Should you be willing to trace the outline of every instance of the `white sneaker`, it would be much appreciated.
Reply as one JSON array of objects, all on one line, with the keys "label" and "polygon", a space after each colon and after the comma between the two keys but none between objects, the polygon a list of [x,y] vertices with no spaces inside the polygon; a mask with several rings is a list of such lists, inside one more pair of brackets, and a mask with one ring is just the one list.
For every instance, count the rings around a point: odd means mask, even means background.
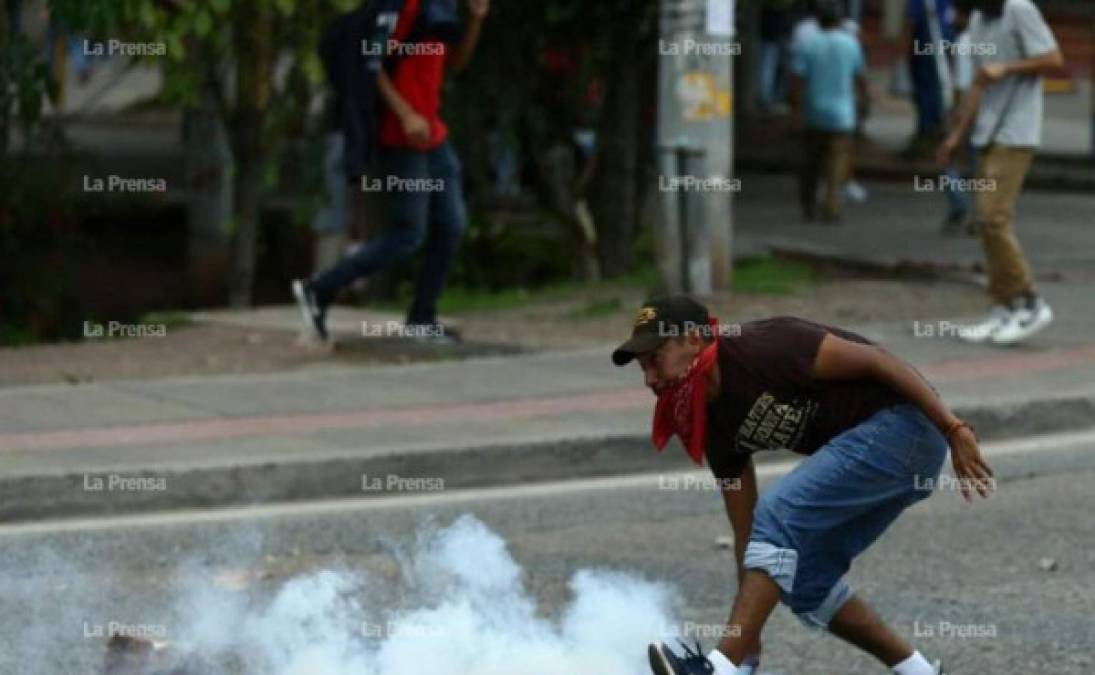
[{"label": "white sneaker", "polygon": [[1038,297],[1033,308],[1022,308],[1014,310],[1005,324],[991,335],[992,343],[999,345],[1009,345],[1016,344],[1028,338],[1048,326],[1053,320],[1053,313],[1049,305],[1042,299]]},{"label": "white sneaker", "polygon": [[1012,310],[1002,304],[993,307],[988,316],[977,322],[958,326],[957,337],[964,342],[975,343],[983,343],[987,341],[1007,323],[1012,314]]}]

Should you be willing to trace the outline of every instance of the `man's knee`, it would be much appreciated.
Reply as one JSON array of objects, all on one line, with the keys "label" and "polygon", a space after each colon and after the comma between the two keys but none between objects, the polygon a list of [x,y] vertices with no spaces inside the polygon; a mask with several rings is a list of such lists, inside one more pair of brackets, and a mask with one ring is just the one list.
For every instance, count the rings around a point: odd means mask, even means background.
[{"label": "man's knee", "polygon": [[796,617],[806,626],[815,629],[827,629],[834,616],[852,596],[851,589],[845,580],[841,577],[826,593],[822,594],[809,589],[797,589],[789,598],[787,603]]}]

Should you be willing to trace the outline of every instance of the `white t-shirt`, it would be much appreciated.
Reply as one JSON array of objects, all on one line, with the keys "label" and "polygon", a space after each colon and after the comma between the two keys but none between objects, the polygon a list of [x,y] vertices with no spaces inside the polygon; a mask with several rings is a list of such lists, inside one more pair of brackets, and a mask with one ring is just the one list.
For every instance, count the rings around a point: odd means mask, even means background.
[{"label": "white t-shirt", "polygon": [[956,49],[953,62],[954,76],[954,86],[956,90],[963,92],[967,91],[972,87],[975,75],[973,66],[972,45],[969,30],[965,30],[959,35],[956,41]]},{"label": "white t-shirt", "polygon": [[[1037,147],[1041,140],[1043,109],[1042,77],[1029,75],[1009,75],[987,87],[983,95],[971,139],[973,146],[983,147],[992,143],[1015,147]],[[969,33],[972,51],[972,66],[976,70],[989,63],[1001,63],[1036,57],[1059,49],[1057,43],[1038,9],[1031,0],[1006,0],[1001,17],[989,22],[979,10],[971,13]]]}]

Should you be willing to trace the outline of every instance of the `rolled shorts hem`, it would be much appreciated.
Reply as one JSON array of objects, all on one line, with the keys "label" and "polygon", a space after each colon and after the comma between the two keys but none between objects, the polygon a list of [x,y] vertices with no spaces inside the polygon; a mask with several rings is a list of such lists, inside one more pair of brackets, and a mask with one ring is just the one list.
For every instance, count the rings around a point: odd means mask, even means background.
[{"label": "rolled shorts hem", "polygon": [[798,553],[794,549],[781,548],[769,543],[755,540],[751,540],[747,546],[743,561],[745,569],[755,569],[765,572],[780,588],[785,594],[790,595],[792,590],[797,569]]}]

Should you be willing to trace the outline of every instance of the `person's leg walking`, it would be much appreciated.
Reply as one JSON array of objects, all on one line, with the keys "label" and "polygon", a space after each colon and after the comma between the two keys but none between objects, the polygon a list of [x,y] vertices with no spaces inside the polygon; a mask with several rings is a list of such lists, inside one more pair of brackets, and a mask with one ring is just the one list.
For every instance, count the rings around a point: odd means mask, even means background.
[{"label": "person's leg walking", "polygon": [[467,218],[462,189],[462,174],[459,160],[450,144],[446,143],[429,153],[429,173],[431,180],[439,189],[428,193],[429,208],[428,219],[429,228],[423,261],[416,289],[414,301],[408,313],[407,324],[437,324],[437,301],[441,293],[466,226]]},{"label": "person's leg walking", "polygon": [[844,186],[848,179],[851,166],[852,144],[852,139],[849,133],[836,132],[829,135],[827,144],[824,213],[827,220],[832,221],[838,220],[840,216],[841,194]]},{"label": "person's leg walking", "polygon": [[801,161],[799,171],[799,200],[803,215],[808,220],[813,220],[816,214],[817,190],[825,145],[823,141],[824,133],[816,130],[806,129],[802,131],[802,146]]},{"label": "person's leg walking", "polygon": [[1033,283],[1031,271],[1014,232],[1014,217],[1015,205],[1031,161],[1031,150],[992,145],[982,153],[979,163],[979,176],[987,186],[975,195],[976,212],[989,275],[989,293],[996,305],[1006,305],[1017,296],[1032,291]]},{"label": "person's leg walking", "polygon": [[421,247],[426,237],[429,200],[428,194],[406,188],[429,175],[426,153],[412,150],[384,149],[381,154],[381,161],[387,225],[384,230],[351,255],[344,258],[312,279],[311,287],[321,305],[328,305],[340,291],[358,278],[368,275],[382,267],[405,260]]},{"label": "person's leg walking", "polygon": [[770,107],[777,101],[777,78],[781,45],[778,41],[761,41],[759,64],[759,76],[760,102],[766,108]]}]

